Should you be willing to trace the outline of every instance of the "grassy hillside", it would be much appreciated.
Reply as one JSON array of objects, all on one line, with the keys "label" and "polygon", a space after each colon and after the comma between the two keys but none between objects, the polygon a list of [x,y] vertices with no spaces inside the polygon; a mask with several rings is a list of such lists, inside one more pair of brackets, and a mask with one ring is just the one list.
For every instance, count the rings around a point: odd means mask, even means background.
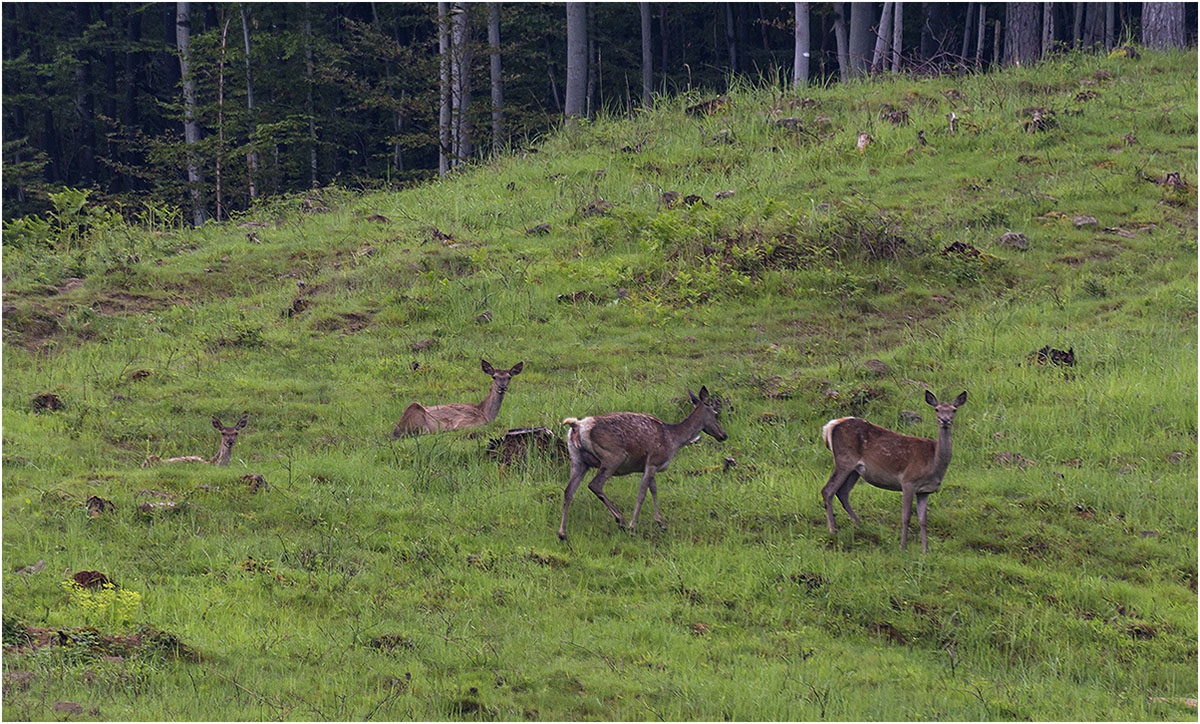
[{"label": "grassy hillside", "polygon": [[[188,231],[155,209],[131,225],[63,198],[59,224],[7,227],[4,246],[3,511],[4,718],[9,719],[925,719],[1194,720],[1197,689],[1197,116],[1196,55],[1146,53],[1135,59],[1081,56],[986,76],[873,82],[812,89],[800,97],[744,88],[708,108],[687,97],[635,118],[582,123],[538,145],[431,185],[392,195],[333,189],[264,206],[245,219]],[[571,507],[567,542],[556,538],[567,464],[548,451],[501,465],[487,448],[504,430],[622,409],[678,420],[702,384],[723,400],[724,444],[705,436],[658,476],[665,531],[645,512],[634,536],[620,530],[594,496],[582,489]],[[930,554],[898,549],[900,495],[859,484],[856,528],[838,507],[838,535],[828,534],[819,492],[833,464],[818,431],[833,416],[858,415],[912,435],[935,434],[925,388],[945,399],[969,391],[954,423],[954,462],[929,508]],[[488,389],[479,358],[505,368],[525,362],[490,428],[393,441],[388,433],[408,403],[479,402]],[[209,417],[229,423],[249,412],[229,466],[141,464],[148,456],[213,455],[219,442]],[[614,478],[605,491],[628,515],[638,480]],[[65,582],[93,569],[119,586],[87,591]],[[1074,351],[1074,366],[1035,363],[1042,347]]]}]

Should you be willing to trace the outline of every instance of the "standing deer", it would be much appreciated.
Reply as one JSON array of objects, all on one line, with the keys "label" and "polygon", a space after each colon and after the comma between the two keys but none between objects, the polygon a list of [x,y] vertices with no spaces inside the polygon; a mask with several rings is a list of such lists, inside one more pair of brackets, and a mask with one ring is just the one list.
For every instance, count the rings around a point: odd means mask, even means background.
[{"label": "standing deer", "polygon": [[721,442],[728,437],[718,422],[718,403],[710,398],[706,387],[701,387],[699,398],[688,391],[694,410],[678,424],[667,424],[650,415],[630,412],[608,413],[581,419],[567,418],[562,422],[570,427],[567,444],[570,461],[570,477],[565,491],[562,519],[558,533],[559,539],[565,539],[567,514],[576,490],[589,468],[600,468],[588,486],[615,517],[618,527],[623,524],[622,514],[602,491],[609,477],[641,472],[642,479],[634,511],[628,527],[630,532],[634,530],[647,490],[652,494],[655,521],[661,526],[663,522],[658,506],[655,476],[657,472],[666,470],[674,454],[683,446],[698,439],[702,430]]},{"label": "standing deer", "polygon": [[392,432],[392,438],[481,426],[491,423],[497,417],[511,378],[520,373],[523,368],[523,362],[519,362],[509,370],[495,370],[487,360],[480,359],[481,369],[492,378],[493,382],[485,399],[478,404],[454,403],[426,407],[414,402],[407,407]]},{"label": "standing deer", "polygon": [[[208,463],[222,467],[230,465],[232,450],[241,430],[245,427],[248,421],[248,415],[244,414],[234,426],[224,426],[214,414],[211,419],[212,426],[221,434],[221,441],[216,455],[210,458],[206,458],[199,456],[187,456],[167,458],[164,462],[173,463],[191,462]],[[154,463],[163,462],[158,456],[150,456],[143,462],[142,467],[147,467]]]},{"label": "standing deer", "polygon": [[905,549],[913,502],[915,496],[923,552],[928,553],[926,518],[928,496],[939,489],[952,457],[951,427],[957,408],[966,403],[967,391],[962,392],[952,403],[939,403],[933,393],[927,390],[925,397],[927,403],[934,407],[939,426],[937,440],[900,434],[855,417],[832,419],[822,429],[822,438],[833,454],[834,469],[822,492],[830,533],[836,533],[832,501],[835,494],[855,524],[860,522],[850,505],[849,495],[859,477],[880,488],[902,492],[901,550]]}]

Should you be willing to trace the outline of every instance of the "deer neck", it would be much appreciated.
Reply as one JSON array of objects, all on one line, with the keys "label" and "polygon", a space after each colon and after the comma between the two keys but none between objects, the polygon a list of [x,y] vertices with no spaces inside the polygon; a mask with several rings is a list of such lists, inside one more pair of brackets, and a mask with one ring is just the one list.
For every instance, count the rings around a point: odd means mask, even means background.
[{"label": "deer neck", "polygon": [[216,455],[211,459],[211,463],[218,466],[226,466],[230,463],[233,446],[233,442],[229,441],[223,440]]},{"label": "deer neck", "polygon": [[491,422],[495,420],[498,415],[505,393],[501,391],[499,382],[494,381],[486,398],[476,406],[484,416],[487,422]]},{"label": "deer neck", "polygon": [[673,451],[679,449],[697,436],[703,428],[703,412],[698,405],[689,416],[679,423],[663,425],[671,442]]},{"label": "deer neck", "polygon": [[938,436],[936,441],[934,461],[934,470],[940,475],[945,473],[951,461],[952,451],[951,430],[949,426],[939,426]]}]

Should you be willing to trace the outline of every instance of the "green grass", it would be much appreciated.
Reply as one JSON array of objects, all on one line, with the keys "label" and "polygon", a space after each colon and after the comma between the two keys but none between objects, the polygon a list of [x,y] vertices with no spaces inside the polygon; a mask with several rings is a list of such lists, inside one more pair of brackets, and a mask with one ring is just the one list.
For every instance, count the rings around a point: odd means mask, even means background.
[{"label": "green grass", "polygon": [[[581,123],[528,151],[395,195],[324,189],[316,195],[330,213],[302,213],[300,199],[277,200],[241,220],[269,221],[253,244],[236,224],[139,229],[106,220],[66,248],[6,244],[3,370],[4,718],[57,719],[56,702],[75,701],[91,719],[1195,720],[1197,655],[1196,54],[1145,53],[1135,61],[1074,55],[1030,69],[954,79],[902,79],[810,89],[808,102],[767,90],[739,89],[714,117],[687,116],[688,97],[632,118]],[[705,436],[659,476],[665,531],[645,515],[635,536],[619,531],[594,496],[581,491],[570,511],[568,542],[556,539],[567,465],[547,454],[502,467],[485,450],[501,430],[622,409],[678,420],[701,384],[723,399],[724,444]],[[819,492],[832,467],[818,431],[829,417],[857,414],[909,434],[933,435],[924,389],[945,397],[970,391],[954,423],[954,461],[929,510],[930,555],[898,550],[900,496],[860,484],[854,500],[863,523],[828,535]],[[395,441],[388,434],[407,403],[478,402],[488,388],[478,358],[506,367],[525,361],[492,428]],[[212,455],[218,442],[208,417],[234,418],[250,413],[230,467],[141,465],[146,456]],[[132,612],[71,597],[62,583],[78,570],[99,570],[141,601]],[[1027,356],[1045,345],[1076,351],[1076,367],[1036,366]],[[630,476],[610,481],[607,492],[628,515],[638,483]],[[1049,130],[1028,134],[1023,108],[1054,110]],[[70,645],[29,647],[30,628],[64,632]],[[700,195],[706,204],[667,206],[663,191]],[[35,413],[31,400],[53,392],[65,408]],[[998,242],[1007,230],[1027,235],[1025,252]],[[89,516],[91,495],[113,501],[116,511]],[[1157,182],[1175,170],[1192,186],[1176,191]],[[910,124],[894,127],[880,112],[904,108]],[[264,475],[270,491],[250,492],[244,474]],[[861,154],[854,145],[861,131],[875,139]],[[980,253],[943,253],[957,241]],[[797,116],[802,132],[774,122]]]}]

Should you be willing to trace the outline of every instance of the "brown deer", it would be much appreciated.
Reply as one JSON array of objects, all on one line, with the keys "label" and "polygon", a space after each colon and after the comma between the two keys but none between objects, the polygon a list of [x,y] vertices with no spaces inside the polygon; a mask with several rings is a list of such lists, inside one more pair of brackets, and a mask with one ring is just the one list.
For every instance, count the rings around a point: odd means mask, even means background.
[{"label": "brown deer", "polygon": [[860,521],[850,505],[849,495],[859,477],[880,488],[902,492],[901,550],[905,549],[913,502],[915,497],[923,552],[928,553],[926,518],[928,496],[939,489],[952,457],[951,427],[957,408],[966,403],[967,391],[962,392],[952,403],[939,403],[934,394],[926,390],[925,401],[934,408],[939,427],[937,440],[900,434],[855,417],[832,419],[822,429],[822,438],[833,454],[834,469],[822,492],[830,533],[836,533],[832,501],[835,494],[855,524]]},{"label": "brown deer", "polygon": [[407,407],[392,432],[392,438],[481,426],[489,424],[496,419],[511,379],[522,371],[524,362],[519,362],[510,369],[495,370],[487,360],[480,359],[481,369],[492,378],[493,382],[485,399],[478,404],[454,403],[427,407],[415,402]]},{"label": "brown deer", "polygon": [[150,456],[143,462],[142,467],[147,467],[152,464],[160,462],[173,463],[193,462],[208,463],[219,466],[228,466],[231,459],[232,450],[241,431],[246,425],[248,421],[248,415],[244,414],[234,426],[224,426],[214,414],[211,419],[212,426],[221,434],[221,441],[216,455],[210,458],[206,458],[199,456],[185,456],[168,458],[164,461],[157,456]]},{"label": "brown deer", "polygon": [[567,444],[570,461],[570,477],[565,491],[562,519],[558,533],[559,539],[565,539],[567,514],[576,490],[590,467],[600,469],[588,486],[615,518],[619,527],[623,524],[622,514],[602,491],[609,477],[641,472],[642,479],[633,514],[628,526],[630,533],[634,530],[647,490],[652,494],[655,521],[662,527],[663,521],[658,507],[655,474],[666,470],[674,454],[683,446],[698,439],[702,430],[721,442],[728,437],[718,422],[718,403],[710,397],[706,387],[701,387],[699,397],[688,391],[694,410],[678,424],[667,424],[650,415],[630,412],[608,413],[581,419],[567,418],[563,422],[570,427]]}]

